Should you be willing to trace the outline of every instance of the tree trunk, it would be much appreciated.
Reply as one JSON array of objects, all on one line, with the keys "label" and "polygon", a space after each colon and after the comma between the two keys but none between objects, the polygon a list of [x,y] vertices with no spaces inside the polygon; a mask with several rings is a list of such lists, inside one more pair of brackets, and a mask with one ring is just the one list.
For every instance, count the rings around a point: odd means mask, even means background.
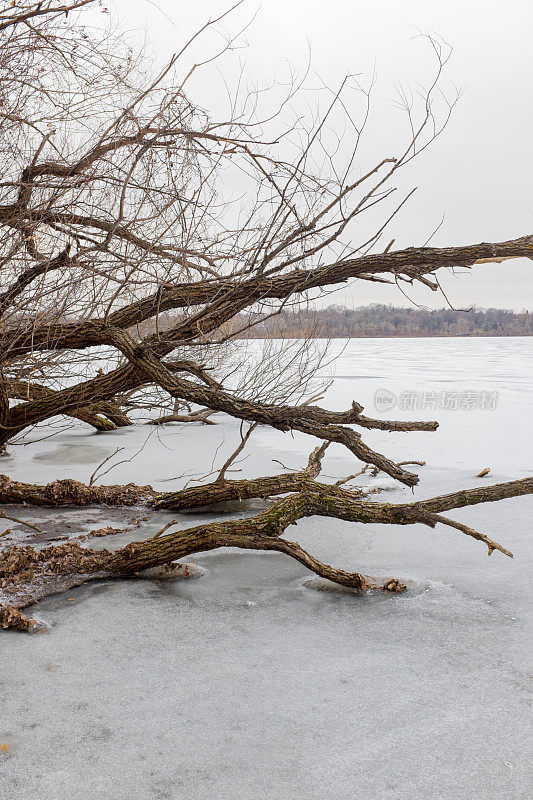
[{"label": "tree trunk", "polygon": [[9,397],[7,383],[3,371],[0,365],[0,455],[5,448],[5,443],[8,439],[4,438],[9,435],[9,431],[8,427],[9,421]]}]

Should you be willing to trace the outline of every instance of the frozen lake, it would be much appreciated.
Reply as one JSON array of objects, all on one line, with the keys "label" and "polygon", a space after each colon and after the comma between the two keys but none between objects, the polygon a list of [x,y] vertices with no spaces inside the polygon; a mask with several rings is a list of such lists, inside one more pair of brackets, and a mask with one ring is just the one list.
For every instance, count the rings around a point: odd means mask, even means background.
[{"label": "frozen lake", "polygon": [[[392,575],[409,580],[409,592],[398,596],[352,594],[307,587],[308,571],[279,554],[220,551],[193,558],[207,570],[199,580],[96,583],[39,604],[28,612],[51,626],[41,636],[0,632],[0,740],[11,747],[0,755],[0,800],[84,800],[88,791],[106,800],[250,800],[382,800],[479,800],[527,800],[530,784],[527,699],[527,614],[530,603],[528,561],[533,500],[525,497],[448,512],[449,516],[481,530],[514,552],[514,561],[496,552],[488,559],[485,546],[449,528],[366,526],[329,519],[303,520],[289,533],[316,556],[338,567],[377,576]],[[437,433],[393,433],[362,431],[366,443],[396,460],[425,460],[415,498],[528,476],[533,473],[533,340],[529,338],[361,339],[348,343],[335,364],[335,382],[320,405],[345,409],[355,398],[369,415],[397,419],[439,419]],[[99,435],[81,424],[48,439],[34,432],[34,443],[18,444],[0,463],[0,471],[22,480],[46,482],[56,477],[75,477],[87,482],[99,463],[121,446],[115,461],[136,456],[104,476],[103,483],[137,482],[168,490],[210,470],[215,447],[219,467],[237,442],[238,422],[217,414],[217,426],[142,426]],[[302,467],[316,442],[308,437],[258,428],[235,477],[279,473],[274,457],[291,467]],[[358,471],[351,455],[339,446],[328,448],[322,474],[336,478]],[[386,488],[378,498],[402,503],[413,497],[411,490],[380,477],[369,480]],[[91,529],[113,521],[112,511],[76,511],[75,525]],[[150,517],[135,533],[112,537],[116,545],[150,534],[175,514]],[[45,520],[68,511],[40,509],[34,518]],[[182,515],[181,526],[195,525],[200,515]],[[492,470],[487,478],[475,477],[485,466]]]}]

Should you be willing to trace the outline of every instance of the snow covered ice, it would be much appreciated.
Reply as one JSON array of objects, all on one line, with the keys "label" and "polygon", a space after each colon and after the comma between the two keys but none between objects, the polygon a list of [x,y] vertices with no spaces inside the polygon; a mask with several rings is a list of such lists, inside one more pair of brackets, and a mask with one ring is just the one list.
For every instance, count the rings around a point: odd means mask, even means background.
[{"label": "snow covered ice", "polygon": [[[319,581],[303,567],[280,554],[217,551],[192,558],[206,573],[197,579],[122,581],[91,584],[39,603],[27,613],[47,622],[50,630],[34,637],[6,631],[0,634],[0,741],[11,746],[0,754],[0,800],[82,800],[90,793],[107,800],[332,799],[391,800],[527,800],[530,777],[527,746],[526,681],[529,536],[533,506],[530,496],[451,511],[450,516],[478,528],[514,552],[513,561],[456,531],[443,527],[358,525],[333,519],[305,519],[286,533],[323,561],[370,575],[401,577],[409,584],[406,595],[358,594]],[[380,416],[374,406],[376,389],[389,391],[395,405],[381,415],[388,418],[439,419],[437,433],[362,432],[366,443],[396,460],[426,460],[413,496],[418,498],[531,475],[533,374],[531,338],[463,339],[355,339],[335,362],[336,380],[322,404],[340,410],[358,399],[370,416]],[[139,426],[101,435],[80,424],[56,436],[13,448],[0,467],[13,478],[43,482],[59,476],[87,480],[101,460],[123,446],[117,460],[130,457],[144,445],[141,455],[113,469],[102,481],[149,483],[164,490],[179,488],[192,473],[210,472],[213,449],[222,442],[217,458],[220,464],[235,445],[239,423],[217,414],[218,426]],[[315,442],[307,436],[257,428],[238,477],[280,472],[272,456],[295,468],[303,466]],[[67,514],[83,530],[114,523],[115,509],[54,510],[31,509],[32,520]],[[324,460],[323,475],[337,478],[357,471],[348,451],[331,445]],[[177,514],[153,514],[132,532],[111,537],[113,547],[152,534]],[[369,480],[385,489],[379,498],[401,503],[412,498],[411,491],[380,476]],[[461,407],[438,408],[444,393],[471,393]],[[181,528],[221,516],[213,509],[206,514],[180,514]],[[483,394],[497,399],[482,409],[475,405]],[[94,539],[90,547],[110,546],[105,539]],[[487,465],[491,471],[486,478],[474,477]]]}]

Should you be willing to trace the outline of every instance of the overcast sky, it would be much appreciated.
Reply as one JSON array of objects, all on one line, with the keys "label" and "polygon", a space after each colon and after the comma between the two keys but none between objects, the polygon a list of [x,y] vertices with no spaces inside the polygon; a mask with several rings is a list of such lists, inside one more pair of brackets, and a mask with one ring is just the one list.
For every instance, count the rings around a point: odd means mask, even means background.
[{"label": "overcast sky", "polygon": [[[384,142],[391,133],[391,115],[395,81],[427,83],[431,73],[429,54],[414,37],[418,29],[439,33],[454,49],[443,85],[451,91],[454,83],[463,92],[446,132],[409,168],[408,183],[419,188],[395,224],[396,247],[422,245],[444,216],[444,222],[430,243],[440,246],[510,239],[533,231],[533,91],[533,57],[532,53],[533,5],[529,0],[425,0],[322,0],[265,0],[262,4],[246,2],[224,22],[232,32],[258,12],[240,41],[249,45],[223,62],[230,84],[237,74],[238,62],[245,62],[248,75],[260,83],[282,70],[287,59],[298,69],[305,70],[310,46],[313,69],[330,85],[335,85],[346,72],[369,75],[375,66],[378,82],[373,114]],[[232,5],[221,0],[198,0],[194,3],[177,0],[117,0],[110,5],[128,28],[148,29],[147,36],[161,60],[175,52],[199,25]],[[533,310],[533,261],[515,260],[498,265],[477,266],[469,276],[443,276],[442,282],[452,303],[458,308],[473,305]],[[406,300],[394,287],[366,284],[336,293],[330,301],[353,306],[376,302],[406,305]],[[197,84],[202,104],[216,107],[222,86],[215,80]],[[423,289],[409,292],[415,300],[431,307],[443,307],[443,298]],[[207,38],[204,46],[215,48],[215,40]]]}]

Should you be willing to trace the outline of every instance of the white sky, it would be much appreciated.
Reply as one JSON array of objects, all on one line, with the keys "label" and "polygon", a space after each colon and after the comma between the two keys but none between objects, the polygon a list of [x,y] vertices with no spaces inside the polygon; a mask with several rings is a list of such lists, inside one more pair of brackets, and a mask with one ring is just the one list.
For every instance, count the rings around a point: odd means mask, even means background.
[{"label": "white sky", "polygon": [[[457,85],[464,91],[447,129],[423,156],[409,167],[408,184],[419,188],[390,231],[396,238],[395,247],[422,245],[445,214],[444,223],[430,243],[440,246],[510,239],[533,231],[533,135],[533,57],[532,53],[533,5],[529,0],[364,0],[321,0],[264,0],[262,5],[246,1],[224,23],[234,33],[257,12],[256,16],[240,41],[249,45],[224,60],[225,78],[231,83],[243,61],[249,78],[262,84],[283,69],[286,59],[303,72],[311,46],[312,67],[332,87],[348,72],[369,75],[376,66],[378,81],[374,111],[376,139],[385,145],[396,132],[391,117],[395,81],[428,83],[431,61],[420,40],[413,40],[417,28],[438,33],[454,47],[443,85]],[[232,4],[223,0],[199,0],[195,3],[172,0],[115,0],[109,5],[129,29],[148,29],[147,38],[161,60],[176,52],[200,24],[226,10]],[[480,266],[461,278],[443,274],[441,281],[455,307],[477,306],[533,310],[533,261],[515,260],[498,265]],[[353,306],[376,302],[408,304],[395,287],[359,283],[353,288],[335,293],[329,301]],[[222,90],[221,81],[198,81],[195,96],[207,109],[217,106]],[[412,297],[430,307],[442,307],[445,299],[425,289],[409,290]],[[212,33],[204,40],[206,49],[218,46]]]}]

